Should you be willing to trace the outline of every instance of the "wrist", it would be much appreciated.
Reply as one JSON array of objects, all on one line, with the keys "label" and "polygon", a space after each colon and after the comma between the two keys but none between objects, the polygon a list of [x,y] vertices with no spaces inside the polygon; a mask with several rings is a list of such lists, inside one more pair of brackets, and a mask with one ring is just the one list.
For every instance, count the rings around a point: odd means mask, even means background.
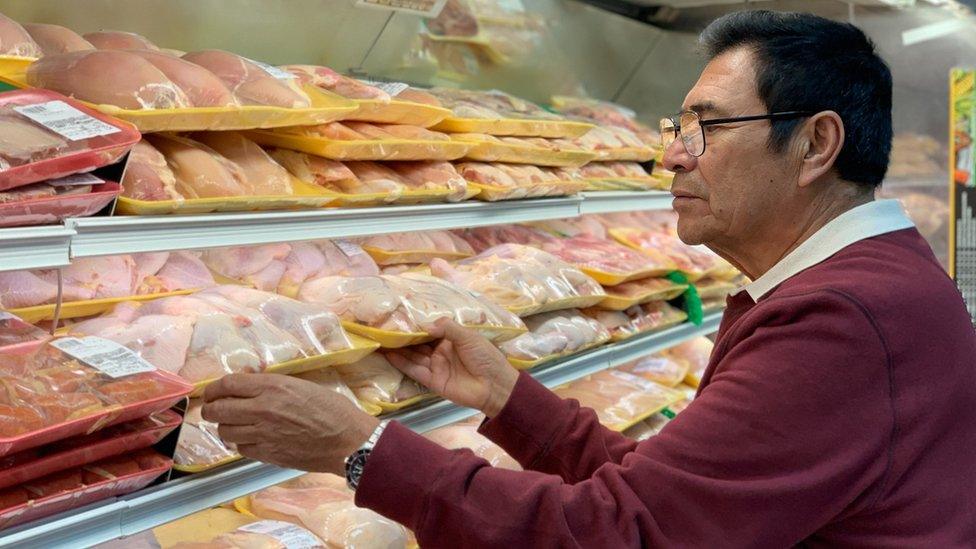
[{"label": "wrist", "polygon": [[491,391],[485,404],[481,410],[487,418],[492,418],[498,415],[508,402],[520,375],[518,371],[513,368],[505,368],[500,371],[498,376],[493,381]]},{"label": "wrist", "polygon": [[374,429],[363,443],[345,459],[344,466],[347,484],[350,489],[356,490],[361,480],[368,459],[383,433],[389,422],[385,421],[379,422],[378,420]]}]

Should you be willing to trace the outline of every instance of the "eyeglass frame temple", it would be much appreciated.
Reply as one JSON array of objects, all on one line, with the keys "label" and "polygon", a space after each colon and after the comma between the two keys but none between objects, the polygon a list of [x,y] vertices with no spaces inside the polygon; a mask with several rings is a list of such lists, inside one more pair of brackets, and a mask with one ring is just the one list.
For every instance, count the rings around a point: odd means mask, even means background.
[{"label": "eyeglass frame temple", "polygon": [[[698,114],[693,111],[684,111],[666,118],[671,121],[673,128],[671,131],[675,132],[676,141],[681,130],[680,119],[680,115],[686,113],[695,113],[699,118],[699,124],[700,128],[711,125],[715,125],[728,123],[754,121],[759,120],[769,120],[784,119],[811,116],[816,113],[812,111],[785,111],[760,115],[751,115],[739,117],[723,118],[703,120]],[[702,156],[707,146],[707,142],[704,138],[703,133],[703,146],[702,153],[695,158]],[[684,146],[683,138],[682,145]]]}]

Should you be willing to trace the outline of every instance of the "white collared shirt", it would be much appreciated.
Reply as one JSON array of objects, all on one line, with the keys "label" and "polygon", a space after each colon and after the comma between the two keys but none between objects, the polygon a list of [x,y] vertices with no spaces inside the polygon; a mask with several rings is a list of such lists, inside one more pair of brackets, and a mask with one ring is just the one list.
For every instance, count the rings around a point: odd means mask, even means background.
[{"label": "white collared shirt", "polygon": [[822,262],[848,246],[862,240],[915,226],[906,215],[899,200],[890,199],[873,201],[849,210],[832,220],[788,254],[764,274],[752,282],[744,286],[737,292],[746,291],[755,302],[786,280],[807,269]]}]

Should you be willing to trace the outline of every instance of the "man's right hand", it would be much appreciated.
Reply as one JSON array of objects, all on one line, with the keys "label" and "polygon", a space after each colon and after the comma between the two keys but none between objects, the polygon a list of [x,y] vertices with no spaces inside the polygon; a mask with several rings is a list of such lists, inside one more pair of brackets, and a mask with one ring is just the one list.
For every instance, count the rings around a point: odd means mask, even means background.
[{"label": "man's right hand", "polygon": [[464,327],[449,319],[444,318],[439,320],[427,333],[440,340],[437,344],[390,352],[387,357],[391,364],[404,373],[441,396],[459,405],[480,410],[489,418],[497,415],[507,402],[518,379],[518,373],[495,346],[474,330]]}]

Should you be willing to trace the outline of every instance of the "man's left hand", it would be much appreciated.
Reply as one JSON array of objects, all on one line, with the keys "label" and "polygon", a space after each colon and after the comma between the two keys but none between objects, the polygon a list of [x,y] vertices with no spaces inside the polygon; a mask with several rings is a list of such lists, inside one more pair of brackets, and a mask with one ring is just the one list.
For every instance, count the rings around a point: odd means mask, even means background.
[{"label": "man's left hand", "polygon": [[379,423],[377,419],[360,410],[344,396],[302,379],[276,374],[231,374],[209,385],[204,394],[203,420],[219,424],[219,436],[226,442],[237,444],[238,452],[243,456],[284,467],[316,472],[327,472],[344,475],[346,458],[366,442]]}]

